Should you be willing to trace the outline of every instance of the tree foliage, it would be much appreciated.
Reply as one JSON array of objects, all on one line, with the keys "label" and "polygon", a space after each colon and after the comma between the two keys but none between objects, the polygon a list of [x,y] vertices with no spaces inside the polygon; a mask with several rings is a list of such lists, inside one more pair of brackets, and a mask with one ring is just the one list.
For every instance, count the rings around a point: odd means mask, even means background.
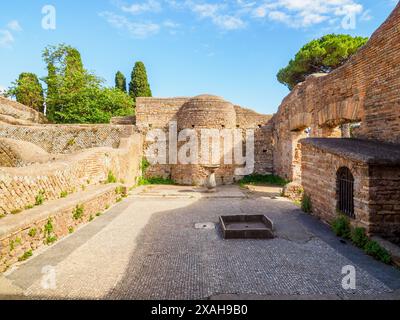
[{"label": "tree foliage", "polygon": [[116,88],[126,93],[127,91],[127,86],[126,77],[119,71],[118,71],[115,76],[115,88]]},{"label": "tree foliage", "polygon": [[14,96],[17,101],[38,111],[43,113],[44,103],[44,93],[43,88],[36,74],[30,73],[21,73],[16,81],[12,85],[9,89],[7,93],[8,96]]},{"label": "tree foliage", "polygon": [[132,99],[125,93],[117,89],[104,88],[102,85],[104,81],[86,70],[83,65],[79,51],[72,47],[62,44],[63,45],[47,47],[43,53],[43,58],[48,68],[48,74],[45,80],[47,87],[47,115],[50,120],[59,123],[109,123],[111,116],[118,116],[131,115],[134,111],[133,107],[134,103]]},{"label": "tree foliage", "polygon": [[135,101],[137,97],[150,97],[153,95],[152,94],[148,80],[147,74],[145,66],[143,62],[137,61],[139,62],[136,62],[133,70],[131,76],[131,81],[129,85],[129,93],[131,97],[132,97]]},{"label": "tree foliage", "polygon": [[289,63],[285,68],[281,69],[277,75],[278,81],[285,85],[291,90],[293,89],[296,84],[304,81],[306,77],[314,73],[328,73],[341,66],[342,65],[367,42],[368,38],[360,37],[353,37],[349,35],[342,35],[330,34],[312,41],[303,46],[293,59]]}]

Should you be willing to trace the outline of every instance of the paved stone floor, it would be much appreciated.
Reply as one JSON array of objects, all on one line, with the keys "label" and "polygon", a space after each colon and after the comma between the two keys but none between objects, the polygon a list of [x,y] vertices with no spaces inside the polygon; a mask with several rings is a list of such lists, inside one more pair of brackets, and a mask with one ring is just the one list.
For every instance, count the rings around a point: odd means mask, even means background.
[{"label": "paved stone floor", "polygon": [[[112,208],[103,215],[53,246],[39,251],[28,261],[13,268],[0,278],[0,298],[23,298],[58,299],[62,298],[107,299],[322,299],[400,298],[400,271],[373,260],[358,249],[349,244],[343,244],[331,232],[327,226],[316,219],[301,212],[294,204],[277,196],[280,192],[240,189],[236,186],[221,187],[216,194],[208,194],[197,188],[189,187],[159,186],[136,190],[128,199]],[[272,240],[223,240],[218,226],[219,216],[226,214],[266,214],[275,222],[277,238]],[[353,265],[356,269],[356,290],[346,291],[342,289],[342,266]],[[54,273],[55,287],[46,289],[43,285]],[[198,223],[214,223],[216,228],[195,229]]]}]

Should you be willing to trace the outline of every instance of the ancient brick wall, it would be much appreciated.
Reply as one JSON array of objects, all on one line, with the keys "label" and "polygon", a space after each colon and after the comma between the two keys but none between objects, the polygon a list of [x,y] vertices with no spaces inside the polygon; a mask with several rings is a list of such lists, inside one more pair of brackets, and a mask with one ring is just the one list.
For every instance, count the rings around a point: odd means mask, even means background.
[{"label": "ancient brick wall", "polygon": [[368,212],[369,191],[368,164],[353,161],[337,155],[332,154],[308,144],[302,144],[302,184],[306,195],[310,196],[312,205],[313,214],[321,218],[325,221],[330,222],[338,216],[337,210],[337,171],[342,167],[346,167],[350,169],[354,177],[354,209],[357,221],[364,227],[368,229],[370,224]]},{"label": "ancient brick wall", "polygon": [[[178,126],[178,132],[185,129],[195,130],[200,140],[202,129],[218,129],[221,133],[225,129],[241,129],[245,139],[245,129],[254,129],[255,147],[255,172],[265,174],[273,172],[272,125],[266,125],[273,116],[259,114],[251,110],[235,106],[219,97],[208,95],[203,95],[192,98],[175,98],[171,99],[139,98],[136,107],[136,124],[145,137],[150,129],[167,129],[170,121],[176,121]],[[160,164],[150,166],[146,173],[146,177],[157,177],[170,178],[181,184],[203,184],[209,172],[201,165],[187,165],[179,164]],[[217,183],[231,183],[240,178],[234,175],[235,170],[238,166],[234,165],[222,165],[216,172]],[[224,154],[224,140],[221,136],[220,143],[220,156]],[[169,145],[169,134],[165,130],[167,146]],[[145,151],[151,143],[145,143],[144,147]],[[181,142],[178,145],[178,150],[185,143]],[[221,156],[221,164],[224,164],[224,157]],[[199,142],[199,153],[201,147]]]},{"label": "ancient brick wall", "polygon": [[0,124],[0,138],[8,138],[30,142],[41,147],[48,152],[54,154],[60,153],[64,154],[78,151],[90,148],[99,147],[109,147],[116,148],[119,146],[121,137],[127,137],[132,134],[135,130],[134,126],[124,125],[34,125],[19,126]]},{"label": "ancient brick wall", "polygon": [[236,123],[239,128],[257,128],[265,125],[271,120],[272,116],[273,115],[268,115],[260,114],[250,109],[244,108],[239,106],[235,106],[236,116]]},{"label": "ancient brick wall", "polygon": [[354,176],[354,205],[355,217],[352,221],[354,225],[364,227],[370,234],[379,235],[392,241],[400,243],[400,167],[387,165],[370,165],[366,163],[349,159],[344,156],[331,153],[306,143],[302,143],[302,184],[305,192],[311,199],[313,214],[328,222],[338,217],[337,206],[337,171],[342,167],[348,167]]},{"label": "ancient brick wall", "polygon": [[370,166],[369,171],[370,176],[369,183],[369,202],[368,204],[370,212],[370,231],[375,234],[380,235],[394,242],[400,243],[400,168],[392,166],[378,167],[380,166]]},{"label": "ancient brick wall", "polygon": [[136,123],[139,129],[143,129],[151,127],[154,128],[163,128],[168,127],[168,124],[172,121],[176,121],[176,117],[179,110],[183,105],[183,104],[189,100],[189,98],[137,98],[136,103]]},{"label": "ancient brick wall", "polygon": [[367,44],[345,64],[328,75],[319,75],[310,76],[304,83],[298,84],[283,101],[273,119],[275,148],[274,155],[275,173],[290,179],[297,179],[293,166],[298,139],[302,137],[304,129],[311,127],[311,136],[318,137],[329,137],[336,135],[334,131],[337,126],[344,123],[361,121],[361,126],[357,133],[358,137],[400,144],[400,31],[398,27],[400,20],[400,3],[385,22],[371,37]]},{"label": "ancient brick wall", "polygon": [[109,147],[101,147],[90,149],[77,153],[65,155],[57,160],[44,163],[37,163],[29,166],[14,168],[8,168],[4,167],[0,168],[0,214],[5,215],[9,214],[16,210],[20,210],[35,204],[35,198],[41,191],[45,191],[45,196],[48,200],[60,198],[62,192],[74,193],[85,189],[86,186],[102,183],[107,180],[108,173],[111,171],[118,180],[128,184],[133,185],[141,174],[140,169],[140,163],[142,155],[142,138],[140,134],[135,134],[127,138],[122,138],[117,149]]}]

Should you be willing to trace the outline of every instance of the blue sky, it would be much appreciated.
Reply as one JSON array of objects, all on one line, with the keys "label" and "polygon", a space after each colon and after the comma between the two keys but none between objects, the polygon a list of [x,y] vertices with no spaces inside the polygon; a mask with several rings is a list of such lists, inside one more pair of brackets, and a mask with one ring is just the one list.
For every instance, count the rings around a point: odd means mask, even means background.
[{"label": "blue sky", "polygon": [[[274,113],[289,90],[275,80],[277,71],[286,65],[300,47],[310,40],[328,33],[344,33],[354,35],[369,36],[387,17],[398,1],[390,0],[231,0],[222,1],[202,0],[79,0],[15,0],[11,1],[1,0],[0,27],[0,87],[7,87],[22,72],[33,72],[42,77],[47,73],[41,58],[42,49],[50,44],[67,43],[79,49],[86,67],[106,80],[107,85],[113,85],[115,72],[120,69],[128,78],[135,61],[142,60],[146,65],[153,95],[158,97],[191,96],[206,93],[219,95],[234,103],[265,113]],[[42,28],[42,7],[51,4],[56,10],[56,30],[46,30]]]}]

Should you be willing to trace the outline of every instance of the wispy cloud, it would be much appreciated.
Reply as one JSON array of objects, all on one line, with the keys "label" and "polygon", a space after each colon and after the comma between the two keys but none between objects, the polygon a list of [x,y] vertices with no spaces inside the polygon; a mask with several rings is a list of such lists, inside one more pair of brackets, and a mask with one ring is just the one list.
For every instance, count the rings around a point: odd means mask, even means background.
[{"label": "wispy cloud", "polygon": [[11,47],[15,40],[12,34],[9,30],[0,29],[0,47],[7,48]]},{"label": "wispy cloud", "polygon": [[20,24],[17,20],[14,20],[10,21],[7,25],[7,27],[9,30],[18,32],[22,31],[22,28]]},{"label": "wispy cloud", "polygon": [[186,1],[185,5],[193,12],[198,15],[201,19],[208,18],[217,26],[222,29],[227,30],[234,30],[243,28],[247,24],[237,15],[227,12],[228,5],[223,4],[198,3],[194,1]]},{"label": "wispy cloud", "polygon": [[[369,10],[365,10],[359,0],[223,0],[219,1],[207,0],[143,0],[139,1],[125,0],[114,0],[119,11],[115,13],[107,12],[102,14],[110,24],[121,29],[127,28],[130,34],[142,38],[156,33],[163,29],[167,29],[170,33],[174,33],[175,23],[165,23],[165,12],[171,12],[190,13],[196,17],[192,23],[199,23],[203,21],[209,21],[219,29],[225,32],[242,29],[257,21],[283,24],[291,28],[307,28],[321,25],[321,29],[327,26],[337,28],[343,27],[343,18],[358,17],[358,21],[368,21],[372,18]],[[135,21],[130,20],[135,17]]]},{"label": "wispy cloud", "polygon": [[123,30],[128,32],[132,37],[142,39],[154,35],[158,33],[160,29],[160,25],[150,22],[140,22],[132,21],[126,17],[121,15],[116,14],[112,12],[103,12],[99,14],[113,27],[117,29]]},{"label": "wispy cloud", "polygon": [[153,13],[157,13],[161,11],[162,10],[162,6],[160,1],[152,0],[148,0],[146,1],[140,2],[136,2],[132,4],[128,5],[119,5],[122,10],[122,11],[136,15],[148,12]]},{"label": "wispy cloud", "polygon": [[364,10],[363,6],[356,1],[358,0],[264,0],[255,7],[252,12],[252,16],[257,19],[264,19],[280,22],[295,28],[307,27],[320,24],[320,23],[325,22],[334,21],[334,18],[342,18],[349,15],[355,15],[362,14]]},{"label": "wispy cloud", "polygon": [[5,48],[11,48],[15,40],[13,33],[22,31],[22,28],[17,20],[13,20],[8,23],[4,29],[0,29],[0,47]]}]

